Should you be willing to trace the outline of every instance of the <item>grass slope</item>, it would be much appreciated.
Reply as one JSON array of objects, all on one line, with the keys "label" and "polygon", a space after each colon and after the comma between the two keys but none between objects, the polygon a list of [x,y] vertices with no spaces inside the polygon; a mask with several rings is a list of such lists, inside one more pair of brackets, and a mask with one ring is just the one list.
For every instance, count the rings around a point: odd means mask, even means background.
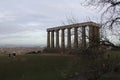
[{"label": "grass slope", "polygon": [[6,56],[0,56],[0,80],[64,80],[65,75],[66,71],[67,73],[71,67],[72,63],[71,64],[73,57],[61,56],[63,57],[59,56],[48,56],[32,55],[21,55],[23,56],[18,56],[15,58],[10,58]]},{"label": "grass slope", "polygon": [[[0,55],[0,80],[66,80],[68,76],[69,77],[73,77],[77,75],[79,75],[79,73],[84,73],[84,72],[89,70],[89,68],[88,66],[95,63],[95,67],[96,65],[99,69],[99,67],[102,63],[106,63],[105,60],[98,60],[94,62],[93,62],[82,60],[78,57],[74,56],[62,56],[58,55],[54,56],[52,55],[47,56],[43,55],[21,55],[14,57],[16,58],[12,57],[11,58],[9,57],[4,55]],[[100,80],[120,80],[120,77],[116,77],[114,76],[115,74],[119,76],[119,74],[113,73],[109,73],[104,75],[103,75]],[[120,63],[120,52],[109,52],[106,54],[110,54],[111,58],[110,63],[115,61],[119,61]],[[110,75],[112,74],[112,76]]]}]

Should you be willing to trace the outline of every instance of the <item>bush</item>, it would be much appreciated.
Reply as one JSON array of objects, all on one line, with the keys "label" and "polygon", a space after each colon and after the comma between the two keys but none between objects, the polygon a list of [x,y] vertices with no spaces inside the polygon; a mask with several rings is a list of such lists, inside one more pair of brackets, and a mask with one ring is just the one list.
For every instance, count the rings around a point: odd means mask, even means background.
[{"label": "bush", "polygon": [[37,51],[32,51],[25,53],[28,54],[40,54],[41,52],[41,50]]},{"label": "bush", "polygon": [[71,54],[76,55],[82,58],[93,59],[100,57],[103,57],[105,52],[102,50],[95,49],[91,48],[93,49],[87,48],[89,49],[72,49],[67,51],[68,54]]},{"label": "bush", "polygon": [[60,53],[62,50],[59,48],[45,48],[43,51],[43,53]]},{"label": "bush", "polygon": [[79,54],[83,56],[82,57],[86,58],[84,57],[88,58],[93,59],[100,57],[103,57],[105,52],[101,50],[96,49],[92,48],[94,49],[88,49],[82,50],[81,54]]}]

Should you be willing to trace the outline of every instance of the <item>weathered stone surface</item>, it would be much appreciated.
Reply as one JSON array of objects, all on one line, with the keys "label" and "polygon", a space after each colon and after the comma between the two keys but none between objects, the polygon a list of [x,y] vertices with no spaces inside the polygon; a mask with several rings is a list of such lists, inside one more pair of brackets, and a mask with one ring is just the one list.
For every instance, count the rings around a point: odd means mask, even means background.
[{"label": "weathered stone surface", "polygon": [[[74,41],[73,48],[75,48],[75,49],[79,47],[78,44],[78,28],[82,27],[82,32],[81,30],[82,37],[81,35],[82,39],[82,44],[81,44],[83,49],[84,49],[88,47],[94,47],[92,46],[97,47],[95,46],[100,44],[98,43],[100,38],[100,36],[99,29],[101,25],[93,22],[85,22],[83,23],[79,23],[67,25],[56,27],[52,28],[48,28],[47,30],[48,34],[47,35],[47,48],[55,48],[54,45],[54,33],[56,33],[56,48],[60,48],[60,47],[64,49],[65,47],[65,31],[67,28],[67,48],[70,48],[68,49],[72,48],[71,41],[71,29],[74,28],[74,39],[73,39]],[[59,31],[61,31],[61,44],[60,46],[59,44]],[[89,41],[89,42],[88,46],[86,46],[86,37]],[[86,29],[87,26],[89,28],[88,32]],[[86,35],[86,31],[87,31],[88,35]],[[51,36],[50,34],[51,32]]]}]

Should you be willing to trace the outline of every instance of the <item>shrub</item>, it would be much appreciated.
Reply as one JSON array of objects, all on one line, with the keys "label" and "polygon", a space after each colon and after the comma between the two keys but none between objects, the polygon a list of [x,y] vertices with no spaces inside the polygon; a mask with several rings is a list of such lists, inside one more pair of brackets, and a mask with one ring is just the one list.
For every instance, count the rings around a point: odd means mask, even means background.
[{"label": "shrub", "polygon": [[60,53],[62,50],[59,48],[45,48],[43,51],[43,53]]},{"label": "shrub", "polygon": [[92,48],[87,48],[89,49],[72,49],[67,51],[67,54],[71,54],[76,55],[82,58],[89,59],[94,59],[99,57],[103,57],[105,52],[102,50],[100,50]]}]

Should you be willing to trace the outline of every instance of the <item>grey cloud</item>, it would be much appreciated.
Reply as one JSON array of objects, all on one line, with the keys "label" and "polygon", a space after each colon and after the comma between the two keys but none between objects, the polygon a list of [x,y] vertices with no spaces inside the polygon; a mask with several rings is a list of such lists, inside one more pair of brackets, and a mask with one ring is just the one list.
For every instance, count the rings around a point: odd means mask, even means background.
[{"label": "grey cloud", "polygon": [[[28,38],[32,38],[29,36],[22,37],[25,35],[20,33],[22,32],[26,32],[26,31],[30,32],[28,34],[36,32],[38,30],[41,32],[41,34],[46,34],[46,28],[51,27],[62,25],[62,22],[67,22],[66,17],[71,16],[72,16],[78,19],[78,21],[85,21],[86,16],[92,16],[92,15],[96,17],[96,14],[94,14],[94,11],[97,11],[93,9],[92,12],[90,9],[80,6],[81,1],[84,1],[82,0],[0,0],[0,38],[6,39],[10,39],[10,36],[13,39],[23,38],[27,37]],[[18,34],[22,36],[11,36],[11,34]],[[6,37],[1,37],[2,35],[6,35]],[[45,32],[42,32],[40,31],[44,31]],[[97,15],[98,17],[98,14]]]},{"label": "grey cloud", "polygon": [[[0,24],[0,34],[6,34],[15,33],[19,31],[20,31],[24,30],[20,28],[21,27],[16,24],[9,24],[5,23],[7,24]],[[16,26],[17,26],[17,27],[16,28]]]},{"label": "grey cloud", "polygon": [[44,27],[43,27],[38,23],[31,23],[33,22],[26,24],[19,25],[21,24],[9,24],[11,25],[5,24],[0,24],[0,33],[1,35],[5,35],[8,34],[6,35],[14,34],[22,32],[29,31],[35,32],[37,30],[45,30]]}]

